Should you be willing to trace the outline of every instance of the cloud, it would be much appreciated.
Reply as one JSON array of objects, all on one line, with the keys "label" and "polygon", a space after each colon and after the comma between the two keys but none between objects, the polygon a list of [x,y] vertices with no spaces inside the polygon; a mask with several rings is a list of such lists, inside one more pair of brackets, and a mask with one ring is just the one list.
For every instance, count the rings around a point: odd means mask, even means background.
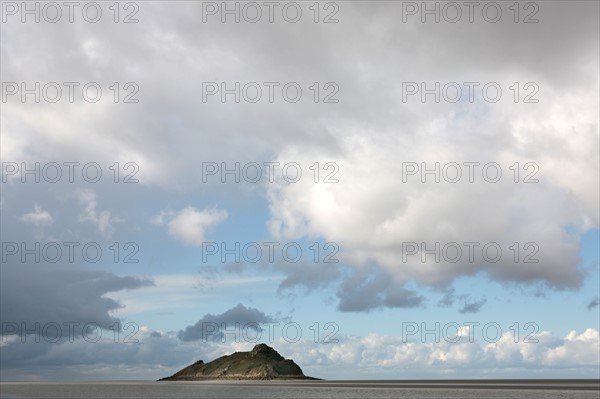
[{"label": "cloud", "polygon": [[[249,35],[248,24],[196,24],[201,5],[187,4],[167,9],[161,3],[145,4],[144,13],[152,23],[138,24],[133,32],[123,24],[109,27],[101,37],[82,38],[71,31],[78,27],[59,24],[49,36],[41,25],[25,28],[16,24],[4,24],[2,34],[19,39],[3,46],[5,79],[18,81],[24,70],[18,53],[35,41],[51,55],[31,53],[28,74],[66,81],[85,76],[111,76],[114,81],[135,81],[147,96],[136,107],[78,107],[71,104],[41,104],[33,121],[25,105],[15,102],[5,104],[2,153],[38,161],[50,158],[68,159],[73,154],[111,166],[116,159],[134,161],[140,165],[140,181],[152,189],[173,188],[195,193],[201,180],[199,160],[233,161],[264,160],[294,161],[310,167],[317,160],[333,161],[339,166],[339,184],[315,184],[310,177],[291,185],[253,185],[254,190],[267,190],[270,231],[274,237],[321,237],[340,245],[350,266],[358,270],[371,263],[393,278],[396,286],[412,281],[437,288],[450,286],[458,277],[483,273],[495,281],[525,284],[545,284],[554,289],[577,289],[584,281],[578,263],[581,235],[598,225],[598,184],[595,173],[580,173],[597,167],[597,92],[597,37],[596,4],[554,2],[544,5],[543,24],[514,24],[507,18],[498,23],[421,24],[417,16],[414,23],[397,23],[402,11],[400,3],[369,4],[360,2],[345,5],[340,24],[310,24],[310,33],[298,39],[295,24],[257,24]],[[315,107],[313,101],[246,104],[199,103],[202,81],[217,79],[221,81],[297,81],[307,85],[334,80],[340,86],[339,103]],[[505,92],[501,103],[402,103],[402,86],[406,81],[436,82],[491,81],[501,84]],[[402,161],[427,162],[500,162],[504,173],[501,183],[422,184],[419,180],[402,183]],[[460,261],[452,264],[415,261],[401,263],[403,242],[499,242],[505,255],[499,263]],[[168,232],[185,244],[196,245],[204,238],[206,221],[177,221]],[[516,241],[538,243],[537,265],[511,262],[508,248]],[[539,166],[540,184],[512,184],[510,165],[532,162]],[[510,88],[516,82],[535,82],[540,87],[538,104],[513,103]],[[106,212],[91,211],[83,217],[108,232],[114,224]],[[171,145],[165,130],[181,138],[181,145]],[[222,187],[218,179],[201,187]],[[154,221],[163,224],[170,216],[165,214]],[[566,233],[565,226],[573,226],[575,234]],[[79,49],[66,55],[64,48]],[[290,274],[291,285],[299,276]],[[273,34],[282,39],[273,44]]]},{"label": "cloud", "polygon": [[597,295],[596,297],[593,297],[588,304],[587,307],[588,310],[591,310],[599,306],[600,300],[600,299]]},{"label": "cloud", "polygon": [[[210,229],[228,219],[228,214],[225,210],[221,210],[216,208],[206,208],[200,211],[193,207],[189,206],[177,212],[170,211],[163,211],[158,215],[151,219],[151,223],[158,225],[163,225],[166,223],[169,234],[178,240],[188,245],[201,246],[206,239],[206,234]],[[170,219],[167,223],[166,219]]]},{"label": "cloud", "polygon": [[167,219],[172,218],[175,213],[174,211],[170,210],[161,210],[161,212],[157,215],[150,219],[150,223],[151,223],[158,226],[162,226],[165,224]]},{"label": "cloud", "polygon": [[85,189],[77,191],[77,197],[79,201],[84,207],[79,216],[79,221],[84,222],[89,222],[96,226],[97,229],[102,235],[109,236],[114,233],[115,229],[114,224],[122,221],[120,218],[112,216],[111,212],[106,210],[99,212],[97,210],[98,204],[96,198],[96,193],[90,189]]},{"label": "cloud", "polygon": [[544,363],[550,365],[562,365],[572,363],[582,365],[599,365],[600,350],[597,345],[600,340],[599,331],[589,328],[578,336],[575,330],[570,331],[561,344],[556,347],[547,350],[544,356]]},{"label": "cloud", "polygon": [[447,290],[442,299],[438,302],[437,306],[442,307],[451,307],[454,303],[455,299],[454,295],[455,293],[455,289],[451,289]]},{"label": "cloud", "polygon": [[312,263],[308,262],[300,263],[289,263],[281,262],[276,265],[277,270],[284,273],[285,277],[279,285],[278,290],[281,293],[298,288],[304,289],[307,292],[318,289],[324,288],[337,280],[341,274],[340,268],[334,263]]},{"label": "cloud", "polygon": [[459,313],[464,314],[469,314],[478,313],[486,302],[487,301],[484,297],[483,299],[477,300],[474,301],[469,303],[466,299],[461,309],[459,309]]},{"label": "cloud", "polygon": [[[176,196],[185,200],[227,194],[227,201],[249,204],[250,213],[265,216],[265,209],[244,197],[248,185],[201,184],[201,162],[288,161],[301,163],[305,176],[298,184],[253,184],[250,191],[268,203],[268,227],[273,238],[320,238],[339,244],[341,266],[325,270],[315,267],[305,274],[294,268],[278,267],[284,276],[280,291],[305,286],[309,291],[335,284],[339,310],[353,312],[422,306],[426,299],[413,286],[443,290],[462,277],[476,276],[500,283],[542,286],[550,299],[554,290],[577,290],[585,279],[580,264],[581,236],[598,226],[598,2],[545,2],[540,24],[514,24],[510,13],[499,23],[421,24],[418,14],[412,24],[400,23],[402,2],[346,2],[338,24],[313,24],[310,17],[298,24],[198,24],[202,4],[182,1],[175,7],[164,2],[143,2],[143,24],[115,24],[105,17],[89,32],[86,24],[2,24],[2,65],[3,80],[19,82],[31,76],[42,82],[101,81],[105,95],[100,103],[23,103],[16,97],[2,106],[2,159],[28,162],[93,160],[104,166],[136,161],[143,194],[122,185],[98,186],[98,195],[81,181],[72,185],[16,184],[19,176],[12,176],[0,199],[3,215],[29,215],[30,197],[51,211],[58,239],[89,236],[88,228],[110,236],[120,220],[112,212],[130,215],[162,207]],[[108,310],[117,310],[120,302],[107,299],[107,290],[138,287],[140,279],[80,270],[71,273],[22,264],[2,269],[2,302],[11,304],[7,315],[29,319],[51,317],[113,321]],[[543,345],[491,348],[472,346],[433,347],[404,345],[398,338],[373,335],[322,348],[288,346],[287,352],[329,367],[336,362],[380,371],[379,365],[395,371],[413,362],[426,371],[439,364],[451,366],[489,352],[512,359],[480,364],[541,367],[546,364],[538,349],[566,345],[563,339],[551,336]],[[292,104],[281,101],[245,104],[201,102],[202,81],[299,81],[306,90],[302,101]],[[402,103],[402,82],[498,81],[505,90],[501,103]],[[499,162],[504,174],[500,183],[441,183],[402,182],[402,162]],[[403,243],[467,242],[496,242],[505,250],[498,264],[480,261],[436,262],[419,252],[403,262]],[[177,211],[164,210],[152,220],[179,241],[196,247],[228,213],[187,208]],[[134,82],[140,86],[140,104],[113,104],[109,87],[115,82]],[[340,87],[338,104],[315,104],[308,86],[333,80]],[[515,83],[535,82],[540,87],[538,104],[514,103],[510,87]],[[339,183],[314,183],[311,167],[316,161],[337,163]],[[522,167],[529,161],[539,166],[539,184],[513,183],[513,162],[519,162],[521,181],[528,171]],[[60,197],[78,187],[80,227],[63,222],[74,209]],[[35,223],[33,219],[3,218],[3,233],[22,225],[14,242],[29,239],[22,222]],[[537,263],[515,262],[511,247],[518,240],[521,259],[533,251],[525,243],[538,244]],[[101,344],[86,351],[86,362],[104,361]],[[169,263],[173,248],[156,246],[163,255],[157,268]],[[572,338],[569,353],[590,342]],[[556,353],[554,367],[562,367],[559,360],[578,367]],[[132,361],[154,361],[153,357],[135,356]],[[450,294],[440,304],[457,302]],[[77,350],[68,354],[77,363]],[[120,209],[131,203],[132,213]]]},{"label": "cloud", "polygon": [[353,274],[345,279],[340,286],[337,294],[339,298],[338,309],[345,312],[366,311],[383,307],[398,308],[410,308],[420,306],[424,304],[424,297],[414,291],[405,288],[400,284],[394,282],[392,278],[384,273],[378,272],[377,269],[367,269]]},{"label": "cloud", "polygon": [[156,379],[170,375],[182,367],[200,358],[216,358],[215,348],[204,345],[184,344],[171,332],[153,330],[146,326],[132,321],[125,332],[117,334],[110,330],[104,331],[97,342],[93,333],[89,334],[90,338],[83,340],[81,334],[77,334],[72,342],[66,339],[53,344],[44,338],[37,343],[31,335],[23,341],[13,339],[2,347],[2,355],[0,362],[3,372],[3,379],[14,380],[48,379],[63,380],[111,380],[122,379],[124,375],[139,379]]},{"label": "cloud", "polygon": [[151,285],[150,281],[130,276],[120,277],[108,272],[67,269],[58,269],[35,265],[11,264],[3,264],[1,284],[2,298],[0,305],[1,323],[16,323],[21,331],[21,323],[25,323],[26,328],[35,330],[36,322],[40,327],[37,334],[44,335],[44,325],[51,323],[79,323],[74,328],[78,332],[88,323],[93,323],[103,329],[113,328],[118,319],[109,313],[124,306],[113,299],[105,297],[107,293],[123,290],[129,290]]},{"label": "cloud", "polygon": [[[599,365],[598,330],[589,328],[580,334],[572,330],[563,339],[544,330],[537,334],[538,343],[514,342],[513,332],[506,332],[493,343],[479,338],[470,343],[468,338],[453,344],[444,340],[421,342],[412,340],[407,342],[401,336],[372,333],[361,336],[335,335],[340,342],[316,345],[311,338],[292,343],[280,337],[269,343],[285,357],[293,359],[307,375],[325,378],[392,378],[400,372],[407,377],[446,378],[468,375],[474,378],[488,378],[492,376],[507,378],[517,378],[525,373],[532,373],[544,378],[594,378]],[[229,335],[226,343],[210,340],[206,342],[179,340],[174,332],[158,331],[139,325],[134,336],[138,343],[114,342],[112,334],[106,334],[99,342],[91,343],[81,339],[53,344],[28,340],[24,343],[14,339],[6,341],[2,348],[3,355],[0,359],[5,379],[31,378],[31,371],[48,379],[67,374],[69,379],[117,379],[123,375],[155,379],[164,377],[200,359],[208,361],[233,352],[250,350],[255,343],[242,341],[234,342]]]},{"label": "cloud", "polygon": [[486,302],[487,300],[483,298],[479,300],[472,300],[470,295],[465,294],[457,295],[454,288],[449,288],[445,293],[441,299],[437,303],[437,307],[447,308],[452,307],[457,300],[463,301],[463,306],[457,311],[462,314],[478,313]]},{"label": "cloud", "polygon": [[[579,334],[573,330],[562,338],[543,330],[536,335],[537,343],[515,342],[513,332],[507,331],[496,339],[483,340],[479,330],[471,343],[467,327],[459,342],[454,343],[441,339],[435,341],[430,333],[428,341],[406,340],[402,336],[371,333],[361,336],[336,334],[337,343],[315,344],[311,332],[307,338],[293,343],[278,335],[270,344],[284,357],[292,359],[301,366],[305,374],[323,378],[392,378],[400,373],[411,378],[444,378],[464,376],[475,378],[503,377],[514,378],[522,377],[524,373],[534,373],[542,378],[594,378],[600,363],[599,332],[591,327]],[[225,344],[218,340],[198,341],[182,341],[172,332],[154,330],[139,324],[133,337],[139,343],[131,343],[115,342],[112,334],[105,334],[99,342],[93,343],[80,339],[73,342],[48,343],[43,340],[37,344],[32,338],[23,343],[18,340],[6,340],[2,348],[1,364],[5,379],[31,378],[32,372],[49,379],[67,375],[69,379],[116,379],[125,375],[143,379],[164,377],[200,359],[208,361],[233,352],[251,350],[255,342],[235,341],[228,335]]]},{"label": "cloud", "polygon": [[199,320],[196,324],[188,326],[183,330],[178,333],[178,337],[184,342],[189,341],[201,340],[205,341],[221,341],[226,335],[228,330],[237,331],[240,336],[245,329],[262,330],[260,324],[274,322],[273,317],[269,316],[255,308],[248,308],[239,303],[237,306],[217,315],[207,314]]},{"label": "cloud", "polygon": [[341,373],[349,378],[392,378],[400,372],[408,377],[446,378],[465,375],[480,378],[501,377],[506,378],[517,378],[525,373],[535,373],[546,378],[560,378],[566,375],[576,378],[585,375],[591,378],[597,374],[597,368],[600,364],[597,330],[590,328],[578,335],[574,330],[562,339],[546,331],[537,333],[538,343],[515,342],[513,332],[506,332],[497,338],[484,340],[478,331],[475,335],[475,339],[470,342],[468,328],[464,332],[459,342],[451,343],[444,339],[434,340],[432,335],[428,341],[406,340],[399,336],[372,333],[362,336],[339,336],[340,343],[314,346],[306,342],[291,344],[282,339],[277,344],[278,349],[283,355],[291,357],[302,366],[306,374],[327,378],[334,378]]},{"label": "cloud", "polygon": [[47,211],[43,209],[36,203],[34,206],[34,211],[29,213],[24,214],[20,219],[21,221],[31,223],[37,226],[42,226],[49,225],[53,223],[53,218],[51,214]]},{"label": "cloud", "polygon": [[[450,139],[444,143],[415,145],[412,137],[382,133],[376,140],[363,137],[369,135],[357,132],[356,137],[348,139],[348,153],[335,159],[344,174],[339,183],[326,186],[303,181],[294,185],[273,185],[268,187],[271,213],[270,228],[274,237],[285,239],[318,236],[341,246],[340,256],[349,265],[359,270],[373,263],[401,285],[411,280],[434,287],[448,287],[458,276],[472,276],[481,272],[500,283],[515,282],[526,285],[544,284],[553,289],[577,289],[582,285],[583,273],[578,269],[580,248],[577,239],[563,228],[575,222],[577,231],[583,233],[591,226],[587,221],[597,219],[594,209],[583,205],[585,196],[590,195],[587,188],[581,188],[581,205],[570,206],[571,190],[558,184],[546,183],[528,186],[514,184],[507,179],[496,184],[482,182],[478,184],[422,183],[419,178],[401,185],[402,166],[393,159],[415,159],[416,154],[429,163],[475,160],[469,149],[455,144],[467,139],[467,135]],[[421,251],[407,257],[406,243],[424,244],[427,249],[453,244],[461,246],[462,254],[458,262],[436,261],[434,256]],[[503,250],[501,261],[494,263],[484,260],[482,249],[490,242]],[[479,162],[486,163],[485,159],[511,158],[500,152],[513,151],[513,160],[522,158],[515,149],[494,150],[492,145]],[[291,151],[279,161],[308,160],[310,154]],[[477,259],[469,259],[466,242],[477,242]],[[446,121],[439,128],[432,125],[433,135],[443,140]],[[515,262],[510,248],[517,241],[521,256],[519,262]],[[537,263],[522,263],[526,253],[536,252],[532,259]],[[498,126],[495,140],[505,141],[500,132],[506,128]],[[595,159],[588,157],[589,166],[580,166],[585,171]],[[321,154],[313,153],[312,158],[324,158]],[[530,209],[533,203],[545,205]],[[512,161],[500,161],[508,167]],[[480,128],[489,131],[494,124],[489,126]],[[482,215],[479,221],[474,220],[475,215]],[[478,198],[475,203],[465,198]],[[439,155],[439,147],[447,154]],[[468,135],[478,135],[473,130]]]}]

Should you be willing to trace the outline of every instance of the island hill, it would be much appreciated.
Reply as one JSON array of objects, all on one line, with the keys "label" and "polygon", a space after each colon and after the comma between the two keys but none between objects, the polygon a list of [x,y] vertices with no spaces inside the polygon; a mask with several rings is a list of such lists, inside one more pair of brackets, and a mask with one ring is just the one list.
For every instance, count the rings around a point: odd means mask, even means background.
[{"label": "island hill", "polygon": [[251,380],[304,379],[317,380],[314,378],[305,376],[299,366],[292,360],[283,358],[277,351],[265,344],[258,344],[250,352],[236,352],[230,355],[223,356],[206,364],[201,360],[179,371],[173,375],[159,380],[165,381],[224,380]]}]

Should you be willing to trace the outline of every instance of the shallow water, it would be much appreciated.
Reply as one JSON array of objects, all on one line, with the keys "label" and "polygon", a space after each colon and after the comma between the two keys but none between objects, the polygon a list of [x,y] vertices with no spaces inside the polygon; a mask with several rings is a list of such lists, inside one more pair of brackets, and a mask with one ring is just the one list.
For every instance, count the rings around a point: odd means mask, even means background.
[{"label": "shallow water", "polygon": [[0,383],[0,398],[9,398],[162,398],[233,399],[237,398],[262,399],[310,399],[314,398],[331,399],[386,399],[390,398],[423,399],[479,399],[483,398],[522,399],[551,399],[566,398],[577,399],[600,398],[600,392],[596,390],[544,389],[527,389],[526,385],[519,389],[499,389],[492,384],[470,388],[443,388],[425,387],[421,388],[403,387],[396,383],[349,382],[190,382],[117,381],[119,382],[6,382]]}]

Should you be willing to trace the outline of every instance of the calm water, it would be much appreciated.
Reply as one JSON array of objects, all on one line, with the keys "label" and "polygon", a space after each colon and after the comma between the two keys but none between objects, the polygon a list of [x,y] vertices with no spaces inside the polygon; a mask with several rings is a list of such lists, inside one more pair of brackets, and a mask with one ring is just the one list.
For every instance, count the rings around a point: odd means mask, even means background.
[{"label": "calm water", "polygon": [[596,390],[566,390],[508,389],[414,388],[402,387],[393,383],[357,383],[251,382],[152,382],[145,381],[121,382],[89,382],[43,383],[8,382],[0,383],[0,398],[128,398],[165,398],[234,399],[238,398],[259,399],[308,399],[312,398],[333,399],[382,399],[387,398],[434,399],[474,399],[491,398],[514,399],[556,399],[561,398],[584,399],[600,399],[600,392]]}]

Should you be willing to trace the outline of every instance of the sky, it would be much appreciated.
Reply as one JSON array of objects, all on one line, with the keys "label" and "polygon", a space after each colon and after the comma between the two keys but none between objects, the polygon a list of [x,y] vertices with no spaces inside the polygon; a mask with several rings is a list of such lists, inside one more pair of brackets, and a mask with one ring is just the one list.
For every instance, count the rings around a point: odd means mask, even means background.
[{"label": "sky", "polygon": [[479,378],[598,378],[600,374],[599,3],[594,1],[478,2],[335,1],[331,2],[215,2],[163,1],[47,3],[3,1],[1,31],[1,157],[0,380],[55,380],[160,379],[202,358],[205,362],[265,342],[301,366],[306,375],[330,379]]}]

